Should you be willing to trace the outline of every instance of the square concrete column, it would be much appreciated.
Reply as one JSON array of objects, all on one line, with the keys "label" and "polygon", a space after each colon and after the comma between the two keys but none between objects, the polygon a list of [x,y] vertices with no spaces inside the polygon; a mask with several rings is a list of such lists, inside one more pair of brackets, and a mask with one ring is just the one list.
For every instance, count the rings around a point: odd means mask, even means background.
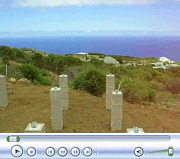
[{"label": "square concrete column", "polygon": [[111,103],[112,101],[111,117],[111,131],[123,130],[122,129],[122,115],[123,99],[123,95],[121,91],[115,90],[117,91],[113,91],[112,94],[112,99]]},{"label": "square concrete column", "polygon": [[0,75],[0,107],[5,108],[8,106],[7,90],[6,87],[6,77],[2,75]]},{"label": "square concrete column", "polygon": [[51,116],[52,126],[52,130],[62,130],[63,128],[63,117],[62,110],[61,95],[61,88],[53,87],[55,88],[51,88],[50,91],[51,108]]},{"label": "square concrete column", "polygon": [[111,101],[112,95],[112,91],[115,91],[115,76],[111,74],[110,74],[106,76],[106,109],[112,110],[111,109],[111,104],[112,106]]},{"label": "square concrete column", "polygon": [[62,110],[68,110],[68,102],[69,104],[68,97],[68,76],[63,74],[64,75],[60,75],[59,78],[59,87],[61,87],[61,90],[62,94],[61,92],[62,99],[61,97],[62,102],[61,100],[62,106]]}]

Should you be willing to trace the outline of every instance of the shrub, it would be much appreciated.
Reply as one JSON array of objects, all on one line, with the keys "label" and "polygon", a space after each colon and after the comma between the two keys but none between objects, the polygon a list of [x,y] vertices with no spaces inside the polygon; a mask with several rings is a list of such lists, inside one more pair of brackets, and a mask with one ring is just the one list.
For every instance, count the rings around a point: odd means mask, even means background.
[{"label": "shrub", "polygon": [[5,64],[0,64],[0,74],[4,74],[2,75],[6,74],[6,68]]},{"label": "shrub", "polygon": [[129,72],[128,68],[125,68],[120,66],[118,67],[113,66],[109,67],[109,69],[112,75],[113,74],[116,76],[114,77],[121,78],[122,75],[127,75],[131,73]]},{"label": "shrub", "polygon": [[20,79],[25,77],[24,76],[20,71],[16,71],[13,77],[16,79]]},{"label": "shrub", "polygon": [[37,53],[35,52],[32,56],[32,61],[35,66],[41,69],[44,68],[45,64],[45,59],[43,55],[39,53]]},{"label": "shrub", "polygon": [[90,53],[87,54],[90,55],[103,55],[105,54],[99,53],[90,52]]},{"label": "shrub", "polygon": [[170,68],[166,71],[169,72],[173,73],[176,77],[180,77],[180,68]]},{"label": "shrub", "polygon": [[19,58],[15,60],[16,62],[26,64],[27,62],[27,60],[23,58]]},{"label": "shrub", "polygon": [[90,64],[91,62],[94,66],[98,67],[96,66],[103,65],[103,62],[95,58],[93,58],[90,60]]},{"label": "shrub", "polygon": [[165,85],[162,83],[160,83],[156,81],[155,82],[154,80],[150,81],[149,85],[150,83],[150,88],[155,90],[158,91],[165,91],[166,89],[166,85]]},{"label": "shrub", "polygon": [[43,76],[49,76],[48,70],[47,72],[43,67],[40,71],[40,72],[42,75]]},{"label": "shrub", "polygon": [[19,67],[20,72],[24,75],[24,77],[28,79],[29,80],[33,81],[38,79],[38,77],[40,74],[39,70],[34,66],[30,64],[26,64],[28,65],[23,65]]},{"label": "shrub", "polygon": [[148,98],[147,98],[149,102],[154,102],[155,103],[156,102],[156,98],[157,94],[155,90],[151,89],[149,89],[148,92]]},{"label": "shrub", "polygon": [[179,94],[180,92],[180,79],[175,79],[175,80],[168,82],[167,82],[166,86],[166,90],[174,94]]},{"label": "shrub", "polygon": [[133,79],[126,76],[122,76],[121,79],[121,80],[125,80],[122,83],[121,89],[122,89],[124,99],[131,103],[143,103],[143,101],[148,101],[155,102],[156,93],[155,93],[156,91],[151,89],[147,81],[143,81],[138,78],[133,78]]},{"label": "shrub", "polygon": [[91,70],[85,71],[79,74],[72,83],[71,86],[74,89],[83,90],[91,94],[96,96],[100,96],[100,95],[104,90],[105,92],[106,80],[106,75],[105,75],[101,72],[99,70],[93,69],[95,70]]},{"label": "shrub", "polygon": [[37,79],[38,83],[42,84],[43,85],[51,85],[51,83],[48,79],[44,77],[39,75]]}]

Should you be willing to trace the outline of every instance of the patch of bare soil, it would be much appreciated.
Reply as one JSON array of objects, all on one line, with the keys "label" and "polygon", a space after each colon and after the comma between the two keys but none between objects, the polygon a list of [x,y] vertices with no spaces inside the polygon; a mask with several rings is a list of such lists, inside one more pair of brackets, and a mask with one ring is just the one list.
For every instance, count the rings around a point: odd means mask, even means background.
[{"label": "patch of bare soil", "polygon": [[[113,133],[111,130],[111,111],[106,109],[106,103],[105,98],[98,98],[86,93],[81,91],[69,90],[69,110],[63,110],[63,131],[53,131],[51,125],[51,118],[50,95],[50,88],[53,86],[45,86],[23,85],[13,84],[11,85],[7,85],[8,99],[9,104],[7,108],[0,108],[0,133],[23,133],[27,125],[33,121],[37,121],[39,123],[45,123],[45,127],[46,133]],[[139,127],[144,129],[145,133],[180,133],[180,120],[178,120],[180,116],[180,111],[168,109],[161,108],[157,106],[142,106],[128,103],[124,101],[123,104],[123,131],[117,131],[114,133],[126,133],[126,128]]]}]

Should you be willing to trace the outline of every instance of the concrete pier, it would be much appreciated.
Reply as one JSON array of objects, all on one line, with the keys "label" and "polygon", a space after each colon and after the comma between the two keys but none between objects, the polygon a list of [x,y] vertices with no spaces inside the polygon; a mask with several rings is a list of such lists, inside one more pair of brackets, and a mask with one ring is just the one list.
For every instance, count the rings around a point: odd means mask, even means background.
[{"label": "concrete pier", "polygon": [[111,103],[112,101],[111,117],[111,131],[123,130],[122,129],[122,115],[123,99],[123,95],[121,91],[115,90],[117,91],[112,92],[112,99]]},{"label": "concrete pier", "polygon": [[52,130],[62,130],[63,128],[63,117],[62,110],[61,95],[61,88],[55,87],[50,89],[50,93],[51,109],[51,116],[52,126]]},{"label": "concrete pier", "polygon": [[115,91],[115,76],[111,74],[110,74],[106,76],[106,109],[107,109],[111,110],[111,106],[112,106],[111,102],[112,96],[112,91]]},{"label": "concrete pier", "polygon": [[6,77],[2,75],[0,75],[0,107],[2,108],[6,108],[8,105],[7,91],[6,86]]},{"label": "concrete pier", "polygon": [[62,110],[68,110],[68,106],[69,102],[68,97],[68,76],[63,74],[64,75],[60,75],[59,78],[59,86],[61,89],[61,93],[62,91],[61,96]]},{"label": "concrete pier", "polygon": [[143,129],[143,128],[134,127],[132,128],[127,128],[127,133],[145,133]]},{"label": "concrete pier", "polygon": [[24,133],[45,133],[45,124],[43,123],[38,123],[35,121],[31,122],[33,123],[29,123],[24,131]]}]

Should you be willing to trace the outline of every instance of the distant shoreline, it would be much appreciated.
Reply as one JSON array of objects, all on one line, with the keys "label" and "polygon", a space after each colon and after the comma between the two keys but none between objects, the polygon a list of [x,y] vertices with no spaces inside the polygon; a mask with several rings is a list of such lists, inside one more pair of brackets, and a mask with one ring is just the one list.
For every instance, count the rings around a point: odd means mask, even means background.
[{"label": "distant shoreline", "polygon": [[16,37],[12,38],[8,37],[4,38],[0,38],[0,45],[3,45],[11,47],[20,48],[24,47],[31,48],[35,48],[36,50],[50,54],[61,55],[71,54],[75,54],[79,52],[95,52],[102,53],[105,55],[115,55],[135,57],[139,58],[141,57],[145,58],[148,57],[152,57],[157,58],[165,56],[173,61],[180,61],[180,37],[174,36],[155,36],[157,37],[149,36],[140,37],[134,36],[77,36],[49,36],[45,37],[43,36],[41,37]]}]

